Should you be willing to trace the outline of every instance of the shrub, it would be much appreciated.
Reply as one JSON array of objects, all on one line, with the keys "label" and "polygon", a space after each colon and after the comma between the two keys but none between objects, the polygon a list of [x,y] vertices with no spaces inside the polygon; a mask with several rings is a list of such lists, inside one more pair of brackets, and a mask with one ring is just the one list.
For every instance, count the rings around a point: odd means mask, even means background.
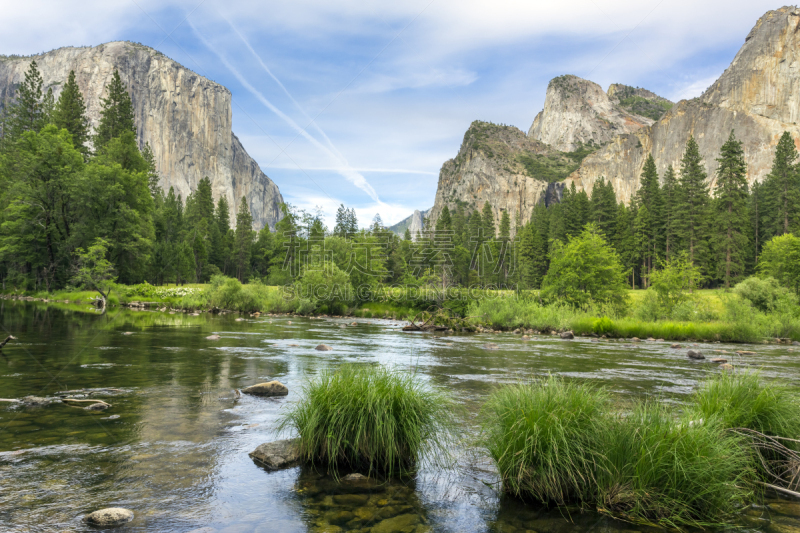
[{"label": "shrub", "polygon": [[790,289],[797,294],[800,294],[800,239],[790,233],[772,238],[766,243],[759,258],[758,267],[760,274],[777,279],[780,284]]},{"label": "shrub", "polygon": [[609,317],[604,316],[604,317],[593,319],[592,330],[595,334],[602,335],[608,335],[613,331],[614,325],[612,321]]},{"label": "shrub", "polygon": [[325,371],[304,386],[302,400],[288,408],[279,421],[278,430],[294,429],[300,435],[302,456],[311,463],[325,465],[335,473],[341,467],[390,476],[410,474],[414,471],[420,460],[442,461],[448,458],[455,426],[453,403],[449,398],[423,384],[416,375],[379,366],[345,365],[334,371]]},{"label": "shrub", "polygon": [[627,304],[627,292],[626,275],[619,258],[613,247],[609,245],[595,225],[589,223],[579,236],[570,238],[569,243],[564,245],[557,241],[553,242],[550,267],[542,282],[542,297],[548,300],[562,300],[574,306],[584,306],[593,301],[612,304],[623,309]]},{"label": "shrub", "polygon": [[786,288],[781,286],[775,278],[769,277],[762,278],[754,277],[750,277],[739,283],[734,288],[734,293],[746,300],[758,310],[765,313],[769,313],[774,311],[783,304],[797,305],[797,297]]}]

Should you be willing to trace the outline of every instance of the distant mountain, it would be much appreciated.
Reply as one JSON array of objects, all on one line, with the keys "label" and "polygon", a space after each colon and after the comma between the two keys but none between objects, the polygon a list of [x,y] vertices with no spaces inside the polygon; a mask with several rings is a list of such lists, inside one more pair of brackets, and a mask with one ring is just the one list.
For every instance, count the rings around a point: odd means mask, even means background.
[{"label": "distant mountain", "polygon": [[389,227],[388,229],[398,235],[403,236],[407,228],[409,229],[413,239],[415,238],[418,231],[423,231],[424,227],[423,221],[426,216],[430,213],[431,209],[430,208],[423,211],[415,210],[413,214],[394,225]]}]

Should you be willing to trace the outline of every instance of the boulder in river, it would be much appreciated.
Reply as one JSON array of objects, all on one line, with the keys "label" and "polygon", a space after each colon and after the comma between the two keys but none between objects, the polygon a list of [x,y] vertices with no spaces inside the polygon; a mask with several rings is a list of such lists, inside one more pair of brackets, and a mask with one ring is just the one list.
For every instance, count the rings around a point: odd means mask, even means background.
[{"label": "boulder in river", "polygon": [[734,370],[734,366],[728,363],[727,363],[720,365],[720,367],[721,370],[730,371]]},{"label": "boulder in river", "polygon": [[560,338],[563,339],[574,339],[574,333],[571,331],[565,331],[560,334]]},{"label": "boulder in river", "polygon": [[120,525],[132,521],[134,517],[134,513],[128,509],[122,508],[107,508],[99,510],[93,512],[86,517],[86,521],[90,524],[98,526],[111,526]]},{"label": "boulder in river", "polygon": [[330,345],[323,344],[321,344],[317,346],[316,345],[315,350],[320,351],[328,351],[332,350],[332,347],[328,346]]},{"label": "boulder in river", "polygon": [[688,358],[696,360],[704,360],[705,358],[703,354],[699,351],[692,350],[688,350],[687,355]]},{"label": "boulder in river", "polygon": [[682,345],[675,343],[676,344],[671,344],[670,348],[674,349],[678,349],[682,348]]},{"label": "boulder in river", "polygon": [[271,381],[269,382],[261,383],[244,388],[241,392],[248,394],[262,396],[284,396],[288,395],[288,388],[278,381]]},{"label": "boulder in river", "polygon": [[254,461],[270,470],[275,470],[287,468],[294,466],[300,462],[300,439],[287,439],[261,444],[252,452],[249,455]]},{"label": "boulder in river", "polygon": [[24,405],[28,407],[35,407],[44,406],[50,404],[55,400],[49,398],[32,396],[27,396],[20,399],[20,402]]},{"label": "boulder in river", "polygon": [[207,340],[218,340],[221,338],[220,335],[216,334],[212,334],[212,335],[206,337]]},{"label": "boulder in river", "polygon": [[723,358],[712,358],[711,361],[712,363],[723,364],[723,363],[727,363],[727,359]]}]

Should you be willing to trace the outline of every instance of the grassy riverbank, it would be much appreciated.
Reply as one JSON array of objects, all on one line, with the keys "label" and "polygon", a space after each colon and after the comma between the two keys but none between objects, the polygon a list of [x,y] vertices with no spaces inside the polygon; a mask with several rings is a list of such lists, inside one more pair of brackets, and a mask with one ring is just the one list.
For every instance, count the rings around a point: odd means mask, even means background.
[{"label": "grassy riverbank", "polygon": [[[145,283],[133,286],[115,285],[108,299],[108,306],[125,306],[135,302],[146,302],[151,306],[170,310],[203,311],[217,309],[248,313],[293,313],[305,315],[332,315],[410,320],[426,310],[437,315],[433,320],[456,330],[485,328],[500,331],[520,330],[543,333],[572,330],[576,335],[594,335],[618,338],[654,338],[679,341],[763,342],[778,339],[800,341],[800,308],[795,305],[786,305],[767,310],[760,309],[734,291],[705,290],[693,292],[667,314],[660,312],[653,291],[628,290],[628,305],[623,308],[591,304],[579,308],[562,302],[542,303],[537,291],[457,291],[442,299],[436,289],[413,289],[413,297],[399,289],[385,289],[377,301],[315,302],[299,297],[286,288],[254,283],[242,284],[235,279],[219,277],[207,284],[153,286]],[[23,294],[30,298],[75,304],[90,304],[98,295],[90,291],[60,291],[52,293]]]}]

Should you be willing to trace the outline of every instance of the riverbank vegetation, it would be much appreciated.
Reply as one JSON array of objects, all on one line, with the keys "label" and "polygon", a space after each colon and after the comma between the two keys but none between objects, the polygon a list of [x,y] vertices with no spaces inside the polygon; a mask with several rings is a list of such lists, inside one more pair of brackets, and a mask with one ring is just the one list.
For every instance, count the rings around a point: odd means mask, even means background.
[{"label": "riverbank vegetation", "polygon": [[[796,467],[785,464],[786,456],[758,445],[750,436],[753,431],[763,436],[796,439],[800,436],[797,398],[783,386],[765,382],[758,374],[722,373],[703,383],[682,414],[654,401],[637,401],[623,409],[616,407],[606,389],[565,381],[558,377],[500,387],[489,399],[484,407],[482,443],[496,465],[506,493],[525,499],[555,505],[576,504],[629,521],[673,528],[721,526],[732,523],[743,506],[761,497],[763,481],[797,490]],[[767,462],[774,467],[768,472],[763,468]]]},{"label": "riverbank vegetation", "polygon": [[335,473],[342,469],[361,471],[371,475],[404,476],[414,472],[422,459],[443,464],[448,461],[455,434],[454,404],[447,396],[436,391],[413,374],[380,366],[344,365],[333,371],[324,371],[305,385],[302,400],[286,409],[279,424],[279,430],[295,430],[300,438],[302,455],[306,461],[326,468]]}]

